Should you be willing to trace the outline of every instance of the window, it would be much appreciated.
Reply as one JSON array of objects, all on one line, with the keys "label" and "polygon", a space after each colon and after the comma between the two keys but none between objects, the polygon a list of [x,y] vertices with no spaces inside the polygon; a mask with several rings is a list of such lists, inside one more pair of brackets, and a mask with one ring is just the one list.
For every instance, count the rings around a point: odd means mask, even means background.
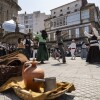
[{"label": "window", "polygon": [[51,20],[50,24],[51,28],[53,26],[53,22]]},{"label": "window", "polygon": [[59,11],[62,12],[62,9]]},{"label": "window", "polygon": [[72,25],[81,23],[80,22],[80,13],[74,13],[71,15],[67,16],[67,25]]},{"label": "window", "polygon": [[56,40],[55,33],[54,34],[54,40]]},{"label": "window", "polygon": [[30,32],[33,32],[32,28],[31,30],[30,28]]},{"label": "window", "polygon": [[85,27],[84,28],[84,32],[85,30],[88,34],[89,32],[89,26]]},{"label": "window", "polygon": [[56,14],[56,12],[53,13]]},{"label": "window", "polygon": [[30,25],[29,28],[32,28],[33,26],[34,25]]},{"label": "window", "polygon": [[29,15],[28,18],[31,19],[32,19],[32,15]]},{"label": "window", "polygon": [[78,27],[75,31],[76,38],[79,37],[79,29]]},{"label": "window", "polygon": [[63,16],[63,14],[60,14],[60,16]]},{"label": "window", "polygon": [[28,20],[29,25],[30,24],[33,24],[33,20]]},{"label": "window", "polygon": [[63,23],[62,20],[62,19],[59,19],[59,23],[61,27]]},{"label": "window", "polygon": [[82,19],[88,19],[90,15],[89,14],[89,10],[85,10],[81,12]]},{"label": "window", "polygon": [[75,7],[79,6],[77,5],[79,4],[75,4]]},{"label": "window", "polygon": [[56,22],[54,22],[54,27],[56,27]]},{"label": "window", "polygon": [[69,7],[67,7],[67,10],[69,10]]},{"label": "window", "polygon": [[29,21],[25,21],[25,24],[29,23],[27,22]]},{"label": "window", "polygon": [[65,25],[65,16],[63,19],[63,25]]},{"label": "window", "polygon": [[79,10],[75,9],[74,12],[77,12]]},{"label": "window", "polygon": [[28,28],[28,25],[26,25],[25,28]]},{"label": "window", "polygon": [[65,20],[66,26],[67,24],[67,17],[66,15]]},{"label": "window", "polygon": [[70,11],[66,13],[69,14],[70,14],[70,12]]},{"label": "window", "polygon": [[59,25],[59,19],[57,19],[57,28]]},{"label": "window", "polygon": [[53,16],[53,18],[56,18],[56,16]]},{"label": "window", "polygon": [[70,39],[71,37],[71,31],[70,29],[68,33],[70,33],[68,35]]},{"label": "window", "polygon": [[28,16],[25,16],[25,19],[28,19]]}]

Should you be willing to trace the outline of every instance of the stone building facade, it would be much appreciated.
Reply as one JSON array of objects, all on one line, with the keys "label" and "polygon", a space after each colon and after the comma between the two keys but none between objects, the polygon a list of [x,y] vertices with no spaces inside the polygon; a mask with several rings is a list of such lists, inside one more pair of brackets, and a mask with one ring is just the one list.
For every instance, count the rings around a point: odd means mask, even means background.
[{"label": "stone building facade", "polygon": [[47,19],[48,17],[49,16],[44,13],[39,12],[41,11],[37,11],[30,14],[28,14],[25,12],[24,14],[20,14],[18,15],[18,19],[19,23],[23,24],[24,26],[25,24],[25,33],[27,34],[29,31],[30,29],[31,33],[35,33],[34,32],[36,33],[40,31],[41,30],[45,29],[44,24],[44,19]]},{"label": "stone building facade", "polygon": [[73,39],[74,39],[78,42],[76,43],[81,43],[84,39],[84,41],[86,40],[84,35],[84,31],[90,32],[91,28],[90,30],[90,25],[91,23],[95,25],[99,31],[100,23],[100,19],[99,19],[100,17],[99,8],[94,5],[96,4],[92,3],[88,3],[87,0],[77,0],[72,2],[71,2],[67,4],[61,6],[53,9],[51,11],[51,16],[50,18],[45,20],[45,28],[47,31],[49,36],[48,37],[49,42],[56,41],[56,39],[55,34],[56,30],[61,30],[62,32],[63,37],[65,41],[68,41],[64,43],[66,43],[67,46],[71,41]]},{"label": "stone building facade", "polygon": [[0,41],[2,38],[2,34],[3,36],[2,31],[2,23],[5,21],[12,19],[13,16],[17,16],[18,15],[18,11],[22,10],[21,9],[21,8],[18,4],[18,0],[0,0]]}]

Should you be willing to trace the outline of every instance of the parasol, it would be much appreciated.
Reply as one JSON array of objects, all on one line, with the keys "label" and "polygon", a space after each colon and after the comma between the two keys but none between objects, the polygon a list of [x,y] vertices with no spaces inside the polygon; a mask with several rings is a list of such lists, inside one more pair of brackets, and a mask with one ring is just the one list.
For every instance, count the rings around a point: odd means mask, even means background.
[{"label": "parasol", "polygon": [[[4,30],[4,31],[11,32],[15,32],[16,26],[16,22],[12,19],[8,21],[5,21],[2,26]],[[25,27],[24,25],[18,24],[19,32],[20,32],[24,33]]]}]

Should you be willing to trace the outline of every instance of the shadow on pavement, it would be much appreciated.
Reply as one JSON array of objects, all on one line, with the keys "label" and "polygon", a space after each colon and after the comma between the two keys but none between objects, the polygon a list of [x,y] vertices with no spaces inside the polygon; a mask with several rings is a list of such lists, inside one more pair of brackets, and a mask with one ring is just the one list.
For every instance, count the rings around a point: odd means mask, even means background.
[{"label": "shadow on pavement", "polygon": [[40,65],[49,64],[51,63],[47,62],[42,63],[40,62],[36,65]]},{"label": "shadow on pavement", "polygon": [[6,92],[2,92],[2,95],[4,95],[4,100],[22,100],[14,93],[13,89],[9,89],[9,90],[4,91]]},{"label": "shadow on pavement", "polygon": [[100,68],[100,64],[96,64],[97,67],[95,68]]},{"label": "shadow on pavement", "polygon": [[52,100],[73,100],[74,98],[74,96],[73,95],[69,95],[65,94],[55,99]]},{"label": "shadow on pavement", "polygon": [[53,66],[59,66],[63,63],[58,63],[56,64],[50,64]]}]

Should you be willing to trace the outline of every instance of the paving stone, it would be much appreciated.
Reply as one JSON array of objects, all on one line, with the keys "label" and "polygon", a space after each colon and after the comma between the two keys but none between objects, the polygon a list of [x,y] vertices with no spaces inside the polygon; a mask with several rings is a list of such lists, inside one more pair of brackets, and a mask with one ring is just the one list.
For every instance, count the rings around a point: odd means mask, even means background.
[{"label": "paving stone", "polygon": [[[51,58],[50,59],[50,60],[45,63],[47,64],[39,65],[37,66],[43,69],[44,69],[45,73],[45,77],[56,77],[57,81],[66,81],[74,84],[76,89],[76,90],[71,93],[68,93],[61,96],[55,99],[56,100],[100,100],[100,64],[87,64],[84,59],[83,61],[80,57],[75,58],[77,59],[76,60],[72,60],[70,59],[72,58],[68,57],[66,58],[67,64],[62,64],[56,60],[55,60]],[[20,99],[14,94],[15,93],[10,91],[6,92],[0,93],[0,100],[22,100]]]}]

